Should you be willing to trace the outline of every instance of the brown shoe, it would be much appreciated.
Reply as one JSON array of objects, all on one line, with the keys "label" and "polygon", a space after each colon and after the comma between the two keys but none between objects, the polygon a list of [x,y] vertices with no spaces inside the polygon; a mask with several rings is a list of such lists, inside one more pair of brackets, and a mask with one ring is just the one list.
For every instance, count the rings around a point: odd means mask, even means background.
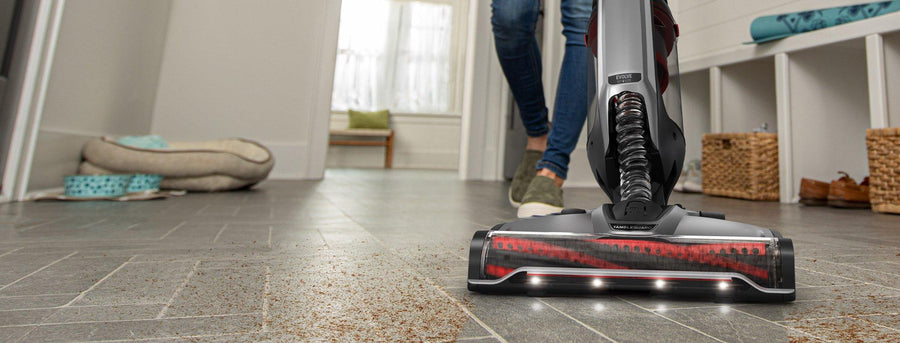
[{"label": "brown shoe", "polygon": [[808,206],[824,206],[828,204],[828,198],[830,183],[804,178],[801,181],[800,192],[799,194],[801,203]]},{"label": "brown shoe", "polygon": [[828,205],[833,207],[846,208],[871,208],[869,193],[869,181],[867,176],[860,185],[845,172],[840,172],[843,176],[838,180],[832,181],[829,189],[828,200]]}]

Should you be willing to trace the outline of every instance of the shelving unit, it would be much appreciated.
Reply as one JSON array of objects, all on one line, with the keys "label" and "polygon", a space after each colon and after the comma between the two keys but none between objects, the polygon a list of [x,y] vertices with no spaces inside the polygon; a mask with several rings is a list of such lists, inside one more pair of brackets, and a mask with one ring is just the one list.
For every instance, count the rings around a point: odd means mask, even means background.
[{"label": "shelving unit", "polygon": [[774,129],[777,124],[774,61],[771,57],[721,67],[721,128],[718,132],[748,132],[759,127],[764,123],[768,124],[770,129]]},{"label": "shelving unit", "polygon": [[781,201],[785,203],[797,202],[801,177],[808,177],[828,181],[834,179],[837,171],[846,171],[858,179],[869,174],[864,133],[869,128],[900,126],[900,12],[812,32],[761,45],[748,45],[737,49],[681,60],[684,114],[688,159],[699,157],[700,139],[705,132],[749,132],[766,122],[771,130],[777,129],[779,138]]},{"label": "shelving unit", "polygon": [[685,160],[690,161],[696,159],[700,159],[702,155],[702,149],[701,138],[703,134],[709,133],[711,129],[710,116],[710,78],[708,69],[681,75],[682,95],[682,105],[683,113],[688,114],[683,118],[683,122],[687,147]]}]

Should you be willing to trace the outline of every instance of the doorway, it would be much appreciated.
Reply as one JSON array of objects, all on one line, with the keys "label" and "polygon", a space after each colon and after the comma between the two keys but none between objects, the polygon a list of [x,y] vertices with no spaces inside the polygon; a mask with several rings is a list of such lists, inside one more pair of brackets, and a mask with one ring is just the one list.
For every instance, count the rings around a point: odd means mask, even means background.
[{"label": "doorway", "polygon": [[[343,0],[342,7],[330,117],[331,141],[327,154],[326,169],[372,169],[388,167],[388,158],[393,169],[445,170],[458,171],[466,30],[467,0]],[[391,130],[393,137],[387,132],[354,132],[353,129],[366,128],[367,121],[358,118],[376,118],[378,124],[370,128]],[[380,111],[388,110],[386,127],[382,126],[384,116]],[[392,138],[393,151],[384,143]]]}]

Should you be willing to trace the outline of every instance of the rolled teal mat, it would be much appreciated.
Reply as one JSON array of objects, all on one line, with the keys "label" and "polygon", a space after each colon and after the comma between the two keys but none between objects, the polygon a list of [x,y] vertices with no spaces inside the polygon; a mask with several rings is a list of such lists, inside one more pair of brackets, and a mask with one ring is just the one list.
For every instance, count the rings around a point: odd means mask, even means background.
[{"label": "rolled teal mat", "polygon": [[894,0],[847,6],[767,16],[755,19],[752,23],[750,29],[754,41],[744,44],[759,44],[784,38],[801,33],[812,31],[870,18],[893,12],[900,11],[900,0]]}]

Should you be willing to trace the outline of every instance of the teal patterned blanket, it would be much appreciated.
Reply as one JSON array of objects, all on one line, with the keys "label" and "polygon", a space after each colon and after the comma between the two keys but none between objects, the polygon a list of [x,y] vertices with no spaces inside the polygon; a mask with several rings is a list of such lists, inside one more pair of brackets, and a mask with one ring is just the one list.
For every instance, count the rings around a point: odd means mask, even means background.
[{"label": "teal patterned blanket", "polygon": [[801,33],[812,31],[866,19],[893,12],[900,11],[900,0],[894,0],[839,7],[767,16],[757,18],[752,22],[750,30],[753,41],[745,44],[758,44],[773,41]]}]

